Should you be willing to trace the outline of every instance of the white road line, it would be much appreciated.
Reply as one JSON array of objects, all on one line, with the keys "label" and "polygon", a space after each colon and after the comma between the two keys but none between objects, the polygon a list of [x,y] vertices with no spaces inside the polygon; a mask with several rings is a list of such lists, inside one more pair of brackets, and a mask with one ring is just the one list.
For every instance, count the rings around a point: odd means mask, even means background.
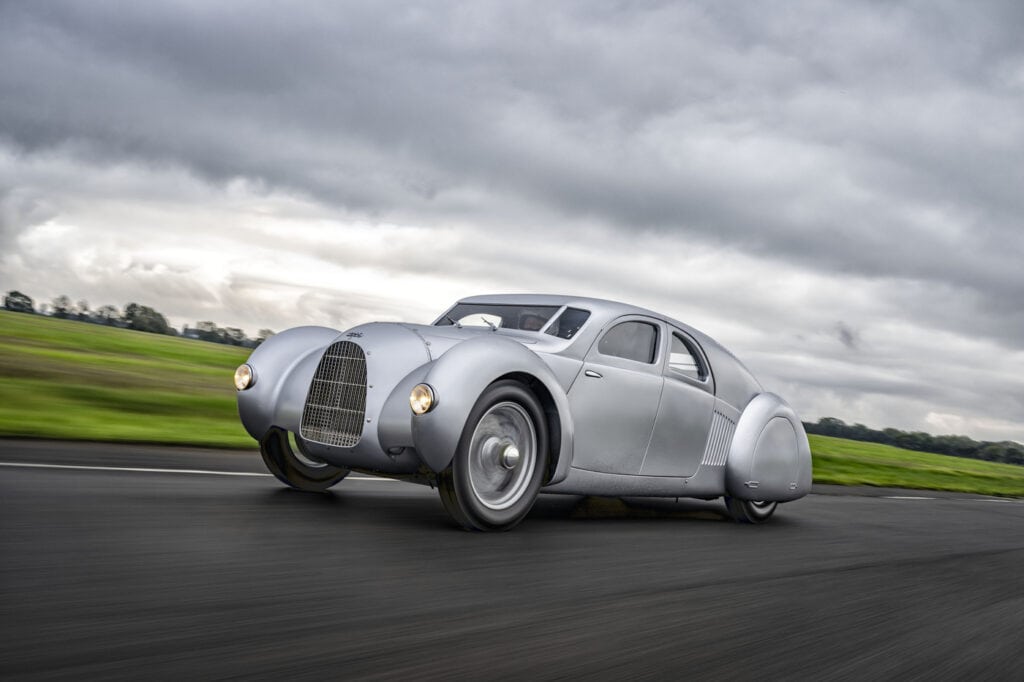
[{"label": "white road line", "polygon": [[[150,473],[166,473],[200,475],[238,476],[247,477],[272,477],[270,473],[246,472],[235,472],[189,469],[148,468],[132,467],[92,466],[13,462],[0,462],[0,466],[26,468],[58,469],[96,471],[116,471]],[[345,480],[374,481],[388,481],[392,479],[378,477],[351,476]]]}]

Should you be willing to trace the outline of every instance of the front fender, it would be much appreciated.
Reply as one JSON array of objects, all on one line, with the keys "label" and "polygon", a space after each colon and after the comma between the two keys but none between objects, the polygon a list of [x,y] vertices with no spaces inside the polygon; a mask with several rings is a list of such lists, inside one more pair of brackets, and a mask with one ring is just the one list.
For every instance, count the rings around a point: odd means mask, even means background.
[{"label": "front fender", "polygon": [[780,397],[771,393],[762,393],[754,397],[740,415],[732,441],[726,465],[726,488],[730,496],[747,500],[784,502],[802,497],[810,492],[812,477],[812,461],[807,437],[801,421],[791,407]]},{"label": "front fender", "polygon": [[315,326],[305,326],[287,330],[268,339],[253,351],[247,362],[254,370],[255,382],[251,387],[237,394],[239,416],[245,429],[253,438],[260,440],[273,425],[297,432],[307,391],[321,354],[340,334],[338,330]]},{"label": "front fender", "polygon": [[412,434],[416,449],[423,462],[435,472],[441,472],[450,465],[470,412],[486,387],[498,379],[510,375],[527,375],[539,382],[550,396],[550,405],[557,413],[560,434],[550,434],[552,443],[559,443],[551,454],[555,465],[550,483],[555,483],[565,478],[572,459],[573,426],[566,395],[548,366],[533,352],[515,341],[496,335],[473,338],[453,347],[429,366],[422,380],[433,388],[437,402],[429,413],[412,417]]}]

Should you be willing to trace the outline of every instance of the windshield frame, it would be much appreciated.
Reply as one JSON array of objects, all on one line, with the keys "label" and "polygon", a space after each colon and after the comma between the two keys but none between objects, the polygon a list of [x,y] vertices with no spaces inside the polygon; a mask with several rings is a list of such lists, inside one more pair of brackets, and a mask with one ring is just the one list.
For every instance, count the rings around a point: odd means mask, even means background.
[{"label": "windshield frame", "polygon": [[[440,327],[466,327],[488,329],[486,323],[474,324],[457,324],[458,320],[452,313],[461,306],[470,308],[511,309],[520,310],[515,316],[520,317],[525,313],[534,312],[535,316],[543,318],[543,323],[539,329],[533,330],[523,329],[516,326],[509,326],[501,325],[494,331],[522,332],[534,334],[544,333],[555,319],[566,309],[566,305],[510,303],[469,303],[460,301],[454,304],[433,322],[431,326]],[[488,314],[487,309],[479,312],[473,311],[469,315]],[[497,313],[490,313],[498,316],[503,318],[505,317]],[[545,316],[550,311],[549,315]]]}]

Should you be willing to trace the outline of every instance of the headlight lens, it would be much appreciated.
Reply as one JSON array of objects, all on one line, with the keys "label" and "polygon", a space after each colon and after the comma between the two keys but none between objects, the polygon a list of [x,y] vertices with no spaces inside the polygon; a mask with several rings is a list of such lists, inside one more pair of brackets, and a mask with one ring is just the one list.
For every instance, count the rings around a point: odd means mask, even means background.
[{"label": "headlight lens", "polygon": [[234,374],[234,383],[238,391],[242,391],[252,386],[255,382],[255,374],[252,367],[247,364],[243,364],[237,368]]},{"label": "headlight lens", "polygon": [[418,415],[424,414],[432,409],[436,401],[433,390],[428,384],[418,384],[413,389],[410,395],[410,405],[413,412]]}]

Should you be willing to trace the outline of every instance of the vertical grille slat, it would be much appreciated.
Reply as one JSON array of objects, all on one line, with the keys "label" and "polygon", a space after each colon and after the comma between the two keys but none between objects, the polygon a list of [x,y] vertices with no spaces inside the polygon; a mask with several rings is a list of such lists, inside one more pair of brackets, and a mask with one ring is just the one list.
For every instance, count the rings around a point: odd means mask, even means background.
[{"label": "vertical grille slat", "polygon": [[340,447],[352,447],[358,443],[362,433],[365,411],[367,381],[365,356],[361,347],[351,341],[340,341],[331,345],[322,356],[308,391],[300,426],[300,437],[313,442]]},{"label": "vertical grille slat", "polygon": [[724,466],[726,461],[736,425],[733,421],[721,413],[715,410],[713,415],[711,429],[701,464],[708,466]]}]

